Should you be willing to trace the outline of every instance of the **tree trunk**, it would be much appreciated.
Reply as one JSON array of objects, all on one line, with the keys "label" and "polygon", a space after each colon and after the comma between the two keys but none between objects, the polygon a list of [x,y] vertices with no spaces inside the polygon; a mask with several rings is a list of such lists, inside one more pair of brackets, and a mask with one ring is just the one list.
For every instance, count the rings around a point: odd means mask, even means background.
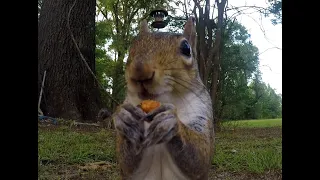
[{"label": "tree trunk", "polygon": [[[46,69],[47,72],[44,87],[44,96],[47,101],[41,103],[41,108],[45,114],[49,116],[76,120],[95,121],[101,106],[99,87],[91,73],[82,60],[71,37],[67,24],[68,14],[75,1],[76,0],[43,0],[43,4],[41,10],[38,27],[38,68],[39,80],[42,79],[43,73]],[[96,1],[88,0],[78,0],[75,4],[71,12],[69,21],[71,30],[83,56],[93,72],[95,73],[95,11]],[[38,84],[42,83],[39,81]]]},{"label": "tree trunk", "polygon": [[199,73],[202,80],[205,86],[207,86],[207,79],[204,79],[205,71],[206,71],[205,67],[206,63],[205,61],[207,54],[207,49],[205,41],[205,22],[203,18],[204,18],[202,12],[203,14],[203,11],[201,7],[199,10],[199,17],[197,27],[198,41],[197,48],[198,55],[197,55],[199,63]]},{"label": "tree trunk", "polygon": [[[120,51],[118,51],[117,61],[116,62],[115,69],[113,77],[112,90],[112,97],[117,101],[121,104],[124,99],[125,92],[124,91],[125,87],[124,70],[124,61],[123,63],[124,57],[124,53]],[[118,104],[115,104],[117,103],[113,101],[112,111],[113,110],[114,112]]]},{"label": "tree trunk", "polygon": [[[210,60],[212,56],[213,57],[212,82],[211,94],[212,104],[215,105],[217,101],[217,94],[219,79],[221,60],[220,53],[221,55],[221,49],[222,44],[221,42],[222,36],[223,16],[225,8],[226,2],[228,0],[221,0],[221,3],[217,0],[216,1],[218,8],[218,19],[216,35],[215,47],[213,49],[210,55],[209,54],[209,58]],[[220,122],[221,119],[214,113],[215,114],[214,121],[214,126],[216,131],[221,131]],[[215,111],[215,108],[212,109]]]}]

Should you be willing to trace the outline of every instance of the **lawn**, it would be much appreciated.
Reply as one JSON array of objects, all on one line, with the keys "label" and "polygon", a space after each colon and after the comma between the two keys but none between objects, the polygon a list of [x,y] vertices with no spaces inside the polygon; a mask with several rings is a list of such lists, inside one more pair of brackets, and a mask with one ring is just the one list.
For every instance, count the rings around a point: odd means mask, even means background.
[{"label": "lawn", "polygon": [[228,126],[233,126],[240,127],[251,128],[251,127],[255,128],[259,128],[276,127],[282,127],[282,119],[262,119],[260,120],[247,120],[229,121],[223,123],[227,125]]},{"label": "lawn", "polygon": [[[39,179],[111,179],[109,180],[118,179],[118,169],[115,156],[114,135],[113,131],[94,127],[90,128],[78,127],[71,127],[66,125],[58,126],[44,126],[39,127],[39,136],[38,140],[39,146]],[[278,180],[282,179],[282,138],[281,119],[275,120],[255,120],[237,121],[232,124],[229,122],[223,125],[224,127],[223,131],[216,134],[216,143],[215,156],[212,161],[212,166],[210,172],[210,179],[233,180],[267,179]]]}]

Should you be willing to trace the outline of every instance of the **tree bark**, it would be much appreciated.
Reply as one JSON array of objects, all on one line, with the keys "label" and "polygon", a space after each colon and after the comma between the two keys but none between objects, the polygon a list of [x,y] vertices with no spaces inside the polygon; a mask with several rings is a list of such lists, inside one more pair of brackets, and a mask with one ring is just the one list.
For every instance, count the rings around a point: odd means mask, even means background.
[{"label": "tree bark", "polygon": [[[38,85],[38,92],[40,92],[40,85],[43,73],[46,69],[47,73],[44,87],[44,94],[46,101],[41,103],[41,108],[46,115],[54,117],[77,120],[96,121],[98,113],[101,107],[101,103],[99,87],[89,70],[85,65],[71,37],[67,24],[68,14],[75,0],[43,0],[38,26],[38,72],[39,76]],[[88,0],[78,0],[75,4],[70,14],[69,21],[71,30],[83,56],[93,72],[95,73],[95,11],[96,1]]]},{"label": "tree bark", "polygon": [[[217,94],[219,79],[221,60],[220,53],[221,55],[221,48],[222,44],[221,42],[222,36],[223,16],[225,8],[226,2],[228,0],[221,0],[221,3],[217,0],[216,1],[218,8],[218,21],[217,25],[216,38],[215,45],[211,52],[210,51],[209,59],[213,58],[212,81],[211,95],[212,103],[214,106],[217,102]],[[220,119],[215,112],[214,122],[214,126],[216,131],[220,131],[221,130],[220,123]],[[217,109],[213,108],[214,112]]]},{"label": "tree bark", "polygon": [[[116,60],[115,70],[112,79],[113,79],[112,88],[112,97],[120,103],[123,101],[125,94],[124,90],[125,88],[124,68],[124,61],[123,63],[124,57],[124,53],[120,51],[118,51],[117,62]],[[112,105],[112,110],[115,111],[118,105],[116,102],[113,102]]]},{"label": "tree bark", "polygon": [[204,19],[203,10],[199,4],[198,8],[199,12],[199,16],[198,21],[196,28],[198,36],[198,38],[197,50],[198,54],[197,55],[198,59],[199,73],[202,80],[205,86],[207,86],[207,79],[204,78],[205,73],[206,69],[205,66],[206,61],[205,61],[207,54],[207,47],[205,41],[205,23]]}]

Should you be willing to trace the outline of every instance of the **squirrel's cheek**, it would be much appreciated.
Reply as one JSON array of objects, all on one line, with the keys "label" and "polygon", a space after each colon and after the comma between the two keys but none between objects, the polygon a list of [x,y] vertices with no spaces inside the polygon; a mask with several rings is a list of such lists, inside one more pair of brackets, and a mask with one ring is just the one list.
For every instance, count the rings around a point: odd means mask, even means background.
[{"label": "squirrel's cheek", "polygon": [[161,79],[162,76],[163,78],[163,73],[162,73],[159,71],[155,71],[154,80],[154,82],[161,82],[162,77]]},{"label": "squirrel's cheek", "polygon": [[191,66],[193,62],[193,58],[191,57],[182,57],[182,60],[185,65],[190,66]]}]

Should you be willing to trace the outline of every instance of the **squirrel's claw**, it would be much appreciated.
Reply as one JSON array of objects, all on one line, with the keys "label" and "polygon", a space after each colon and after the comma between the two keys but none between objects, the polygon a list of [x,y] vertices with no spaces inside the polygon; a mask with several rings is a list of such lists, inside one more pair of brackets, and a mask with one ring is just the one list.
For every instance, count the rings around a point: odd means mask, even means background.
[{"label": "squirrel's claw", "polygon": [[150,122],[152,121],[154,117],[160,113],[170,110],[176,111],[175,110],[175,106],[173,104],[165,103],[163,104],[161,104],[160,107],[157,108],[148,113],[144,118],[145,121]]},{"label": "squirrel's claw", "polygon": [[[161,107],[157,108],[158,110],[159,111],[155,110],[151,113],[156,116],[154,116],[150,126],[147,131],[147,134],[144,141],[142,144],[143,148],[147,147],[164,142],[166,142],[170,140],[176,135],[177,131],[177,117],[176,112],[173,105],[168,104]],[[157,114],[156,115],[157,112],[161,112]],[[161,111],[164,110],[166,111]]]},{"label": "squirrel's claw", "polygon": [[[119,134],[129,141],[135,146],[136,146],[140,145],[144,138],[144,128],[143,121],[138,121],[146,114],[140,109],[130,104],[123,104],[117,112],[113,117],[115,128]],[[139,148],[135,147],[133,147],[137,149]]]}]

